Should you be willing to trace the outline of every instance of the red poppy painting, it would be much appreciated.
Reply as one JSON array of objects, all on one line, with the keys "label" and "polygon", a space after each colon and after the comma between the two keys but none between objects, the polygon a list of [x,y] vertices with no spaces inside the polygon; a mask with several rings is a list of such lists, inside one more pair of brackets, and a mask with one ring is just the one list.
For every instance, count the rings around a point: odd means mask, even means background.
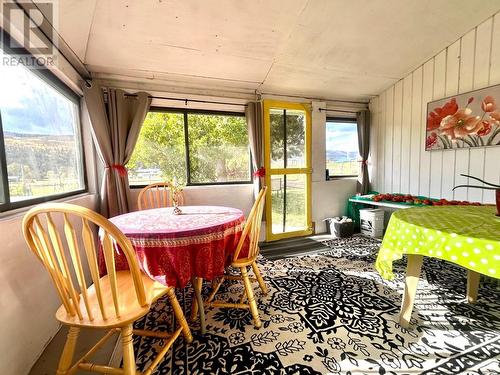
[{"label": "red poppy painting", "polygon": [[429,102],[427,108],[425,150],[452,149],[500,145],[500,85],[494,86],[447,98]]}]

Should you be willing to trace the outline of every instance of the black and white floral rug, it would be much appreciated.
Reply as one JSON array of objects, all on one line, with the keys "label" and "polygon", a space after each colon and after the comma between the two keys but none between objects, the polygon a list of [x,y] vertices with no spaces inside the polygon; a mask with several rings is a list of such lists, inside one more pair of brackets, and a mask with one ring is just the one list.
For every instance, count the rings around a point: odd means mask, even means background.
[{"label": "black and white floral rug", "polygon": [[[193,324],[194,341],[187,346],[180,338],[154,373],[163,374],[500,374],[500,291],[497,283],[486,280],[482,282],[477,303],[472,305],[465,302],[466,277],[465,270],[445,262],[426,258],[418,288],[411,329],[402,329],[397,322],[404,284],[405,260],[395,263],[396,279],[392,281],[383,280],[373,267],[380,242],[358,236],[345,240],[331,240],[327,242],[331,250],[323,254],[270,261],[260,258],[260,267],[271,292],[266,296],[256,293],[263,326],[258,330],[254,329],[249,311],[231,309],[212,309],[207,312],[207,335],[199,335],[197,324]],[[137,323],[137,327],[163,330],[171,328],[173,322],[168,303],[159,301],[148,315]],[[143,369],[154,356],[161,343],[147,338],[136,338],[135,344],[139,369]],[[237,300],[242,290],[237,282],[224,287],[220,296]],[[178,293],[178,297],[188,316],[192,292],[188,287]]]}]

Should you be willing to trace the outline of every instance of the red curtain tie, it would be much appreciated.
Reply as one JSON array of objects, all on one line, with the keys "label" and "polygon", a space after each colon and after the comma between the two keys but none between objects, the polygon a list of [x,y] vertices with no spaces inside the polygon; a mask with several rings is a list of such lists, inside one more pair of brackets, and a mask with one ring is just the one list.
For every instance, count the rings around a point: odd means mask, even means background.
[{"label": "red curtain tie", "polygon": [[260,168],[256,170],[253,174],[254,177],[264,177],[265,175],[265,169],[264,167],[260,167]]},{"label": "red curtain tie", "polygon": [[357,161],[362,164],[361,165],[367,166],[368,164],[368,160],[361,160]]},{"label": "red curtain tie", "polygon": [[120,164],[114,164],[105,168],[108,169],[115,169],[120,177],[124,177],[126,176],[128,172],[125,166],[124,166]]}]

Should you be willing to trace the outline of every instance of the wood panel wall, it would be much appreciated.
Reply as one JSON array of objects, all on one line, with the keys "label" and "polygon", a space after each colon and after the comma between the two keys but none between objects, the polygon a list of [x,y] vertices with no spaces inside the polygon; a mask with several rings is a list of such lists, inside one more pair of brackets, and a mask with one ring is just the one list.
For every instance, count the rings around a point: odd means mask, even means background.
[{"label": "wood panel wall", "polygon": [[500,83],[500,13],[497,13],[453,43],[378,96],[371,100],[370,107],[372,114],[370,162],[371,168],[371,180],[373,189],[382,192],[398,192],[429,196],[439,198],[479,201],[487,203],[494,203],[494,191],[462,188],[452,192],[453,186],[469,182],[467,178],[461,177],[461,173],[473,175],[495,183],[500,183],[500,146],[478,148],[435,151],[425,151],[425,131],[427,102],[440,98],[481,88]]}]

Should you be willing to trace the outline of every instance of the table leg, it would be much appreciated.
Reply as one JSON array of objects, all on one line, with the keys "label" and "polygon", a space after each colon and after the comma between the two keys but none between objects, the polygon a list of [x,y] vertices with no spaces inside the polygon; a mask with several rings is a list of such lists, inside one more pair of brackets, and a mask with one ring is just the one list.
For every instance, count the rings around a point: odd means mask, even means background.
[{"label": "table leg", "polygon": [[192,279],[192,283],[194,291],[199,314],[200,322],[201,334],[205,334],[206,332],[206,327],[204,307],[201,291],[202,291],[202,288],[203,278],[199,277],[193,277]]},{"label": "table leg", "polygon": [[467,298],[469,303],[475,303],[477,300],[480,277],[480,274],[476,272],[469,270],[468,269],[467,280]]},{"label": "table leg", "polygon": [[423,259],[423,255],[416,255],[410,254],[406,257],[408,258],[404,293],[402,303],[399,322],[402,327],[407,328],[409,324],[411,317],[417,286],[419,279]]}]

